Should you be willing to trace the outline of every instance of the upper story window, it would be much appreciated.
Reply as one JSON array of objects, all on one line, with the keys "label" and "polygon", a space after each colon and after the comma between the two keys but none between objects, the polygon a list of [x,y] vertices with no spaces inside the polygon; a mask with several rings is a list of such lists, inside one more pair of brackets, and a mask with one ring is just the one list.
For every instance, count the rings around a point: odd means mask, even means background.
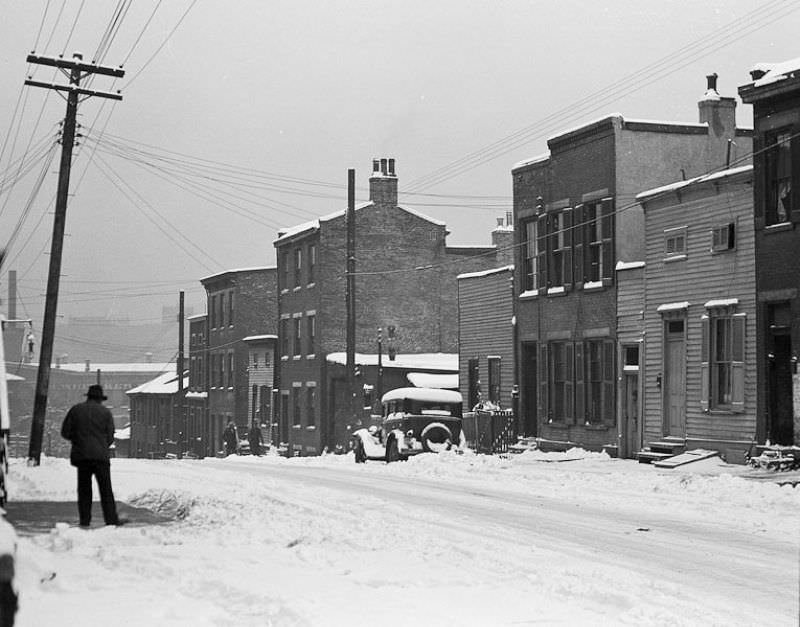
[{"label": "upper story window", "polygon": [[572,232],[572,209],[565,209],[550,215],[550,233],[551,239],[550,260],[548,278],[550,287],[566,286],[572,283],[572,252],[571,248]]},{"label": "upper story window", "polygon": [[578,221],[583,224],[583,236],[581,244],[584,250],[583,275],[586,282],[596,282],[611,278],[613,269],[612,248],[612,205],[609,199],[585,204],[578,214]]},{"label": "upper story window", "polygon": [[300,287],[302,282],[302,248],[297,247],[294,251],[294,287]]},{"label": "upper story window", "polygon": [[664,229],[664,254],[665,260],[676,260],[686,258],[687,252],[687,226]]},{"label": "upper story window", "polygon": [[301,343],[302,333],[302,319],[299,317],[294,317],[293,320],[293,326],[294,330],[293,337],[293,356],[300,356],[302,351]]},{"label": "upper story window", "polygon": [[792,179],[791,136],[791,129],[784,129],[767,134],[765,138],[766,190],[765,222],[767,225],[788,222],[790,218],[792,201]]},{"label": "upper story window", "polygon": [[314,283],[316,279],[315,275],[316,259],[316,244],[313,243],[308,246],[307,260],[308,264],[308,284]]},{"label": "upper story window", "polygon": [[282,278],[282,282],[281,289],[288,289],[290,285],[291,268],[290,265],[289,250],[284,250],[281,254]]},{"label": "upper story window", "polygon": [[226,310],[225,303],[225,292],[219,294],[219,313],[218,322],[220,327],[224,327],[226,323],[225,314]]},{"label": "upper story window", "polygon": [[523,223],[522,227],[523,245],[522,249],[523,257],[523,285],[525,291],[536,290],[540,287],[539,259],[538,224],[536,218]]},{"label": "upper story window", "polygon": [[290,320],[287,318],[282,318],[280,321],[280,332],[281,354],[283,356],[288,356],[290,343],[289,336],[289,324]]},{"label": "upper story window", "polygon": [[234,324],[234,294],[232,291],[228,296],[228,324],[233,327]]},{"label": "upper story window", "polygon": [[307,321],[307,353],[312,356],[315,352],[316,328],[316,315],[308,315],[306,319]]},{"label": "upper story window", "polygon": [[735,249],[735,222],[730,223],[714,226],[711,231],[711,252],[719,252]]},{"label": "upper story window", "polygon": [[217,299],[216,295],[210,295],[210,304],[209,308],[210,316],[210,328],[216,328],[217,322],[217,305],[216,303]]}]

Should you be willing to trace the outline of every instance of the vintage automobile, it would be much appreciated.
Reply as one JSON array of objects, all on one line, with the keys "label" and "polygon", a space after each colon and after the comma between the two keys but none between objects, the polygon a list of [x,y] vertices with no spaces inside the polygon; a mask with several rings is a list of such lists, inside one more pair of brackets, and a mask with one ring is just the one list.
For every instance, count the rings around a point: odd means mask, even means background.
[{"label": "vintage automobile", "polygon": [[415,388],[407,387],[388,391],[382,398],[382,424],[360,429],[353,433],[353,447],[356,463],[362,463],[368,459],[390,462],[402,460],[422,452],[440,452],[454,447],[463,448],[466,444],[462,428],[462,398],[460,392],[431,388]]}]

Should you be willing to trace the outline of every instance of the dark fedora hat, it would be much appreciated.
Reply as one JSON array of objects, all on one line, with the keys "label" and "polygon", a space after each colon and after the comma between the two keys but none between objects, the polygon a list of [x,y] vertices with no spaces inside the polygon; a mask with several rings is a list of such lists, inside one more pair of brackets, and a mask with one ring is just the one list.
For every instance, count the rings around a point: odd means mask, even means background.
[{"label": "dark fedora hat", "polygon": [[93,399],[107,400],[107,396],[105,396],[102,386],[98,384],[93,384],[95,385],[90,385],[86,394],[87,397]]}]

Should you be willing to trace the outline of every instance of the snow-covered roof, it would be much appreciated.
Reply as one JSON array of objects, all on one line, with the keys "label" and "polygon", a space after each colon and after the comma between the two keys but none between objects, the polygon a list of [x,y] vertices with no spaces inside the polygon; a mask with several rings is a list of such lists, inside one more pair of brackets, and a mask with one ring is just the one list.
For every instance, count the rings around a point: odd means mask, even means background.
[{"label": "snow-covered roof", "polygon": [[187,321],[197,320],[200,319],[205,318],[207,317],[207,313],[198,313],[200,314],[196,314],[189,316],[186,317]]},{"label": "snow-covered roof", "polygon": [[406,387],[391,390],[384,394],[381,400],[383,403],[395,400],[407,399],[440,403],[462,403],[462,397],[460,393],[450,390],[427,388]]},{"label": "snow-covered roof", "polygon": [[[176,368],[176,363],[90,363],[88,372],[93,372],[100,370],[105,373],[120,372],[158,373],[168,371],[175,372]],[[77,363],[62,363],[54,367],[55,369],[73,372],[87,372],[85,361]]]},{"label": "snow-covered roof", "polygon": [[275,339],[276,341],[278,336],[274,334],[263,334],[261,335],[254,335],[243,338],[243,342],[255,341]]},{"label": "snow-covered roof", "polygon": [[450,374],[436,374],[416,372],[411,372],[407,374],[408,381],[414,386],[420,388],[458,389],[459,383],[459,377],[458,373]]},{"label": "snow-covered roof", "polygon": [[[382,368],[422,369],[458,372],[458,353],[419,353],[417,354],[398,354],[395,360],[390,361],[385,353],[382,357]],[[377,354],[371,354],[355,353],[356,364],[366,366],[377,365]],[[335,352],[327,355],[327,362],[346,366],[346,352]]]},{"label": "snow-covered roof", "polygon": [[706,174],[683,181],[679,181],[663,186],[641,192],[636,197],[636,201],[646,200],[658,195],[677,190],[702,182],[712,182],[735,176],[752,170],[752,165],[739,166],[741,167],[732,168],[713,173]]},{"label": "snow-covered roof", "polygon": [[514,267],[513,265],[508,265],[502,267],[481,271],[460,274],[456,278],[460,280],[463,279],[483,277],[495,274],[504,272],[513,271]]},{"label": "snow-covered roof", "polygon": [[512,171],[528,166],[548,160],[550,157],[550,152],[527,159],[519,161],[511,166]]},{"label": "snow-covered roof", "polygon": [[276,270],[277,266],[274,265],[270,266],[249,267],[232,269],[219,272],[209,276],[204,277],[200,279],[200,283],[231,274],[270,270]]},{"label": "snow-covered roof", "polygon": [[643,124],[665,126],[679,126],[684,127],[707,128],[709,124],[705,123],[697,123],[683,122],[659,120],[639,118],[624,118],[624,123]]},{"label": "snow-covered roof", "polygon": [[[174,370],[164,373],[153,379],[127,391],[126,394],[172,394],[178,392],[178,376]],[[184,388],[188,387],[189,379],[186,375],[183,381]]]},{"label": "snow-covered roof", "polygon": [[790,78],[798,76],[798,72],[800,69],[800,57],[777,63],[758,63],[751,68],[751,72],[764,72],[762,77],[754,81],[753,86],[758,87],[774,83]]},{"label": "snow-covered roof", "polygon": [[[282,228],[278,231],[278,237],[274,242],[279,242],[305,232],[320,229],[321,223],[346,216],[346,208],[326,215],[319,218],[290,227]],[[445,222],[430,217],[414,209],[398,205],[396,208],[416,216],[428,222],[441,226],[446,226]],[[356,205],[355,212],[375,204],[371,201]]]}]

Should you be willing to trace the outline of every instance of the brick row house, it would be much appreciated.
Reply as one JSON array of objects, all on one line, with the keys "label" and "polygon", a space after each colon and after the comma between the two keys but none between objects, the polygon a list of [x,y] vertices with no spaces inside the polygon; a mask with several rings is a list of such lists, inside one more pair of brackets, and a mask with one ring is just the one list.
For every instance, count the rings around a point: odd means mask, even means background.
[{"label": "brick row house", "polygon": [[[206,345],[203,357],[207,387],[206,409],[207,413],[205,435],[208,443],[206,454],[217,453],[221,448],[221,435],[225,425],[232,420],[243,438],[252,421],[251,404],[253,400],[248,372],[253,360],[250,343],[244,340],[254,336],[275,335],[277,322],[277,267],[271,266],[231,270],[200,279],[207,295]],[[259,407],[271,401],[261,396],[271,397],[269,383],[257,385],[255,403]],[[268,356],[266,360],[273,365],[275,356]]]},{"label": "brick row house", "polygon": [[[699,123],[682,123],[629,120],[616,113],[549,139],[547,155],[519,163],[512,169],[516,255],[515,270],[515,303],[518,340],[522,425],[526,434],[563,445],[579,444],[592,449],[607,448],[617,451],[621,437],[619,388],[621,373],[635,371],[641,361],[641,343],[626,327],[627,343],[622,347],[617,334],[619,319],[617,269],[641,275],[641,263],[645,260],[644,213],[634,198],[643,190],[725,167],[727,160],[745,157],[751,150],[751,131],[735,127],[735,100],[718,95],[713,75],[699,106]],[[624,437],[634,439],[623,446],[630,455],[637,447],[635,432]],[[640,404],[639,381],[629,381],[632,394]],[[625,293],[629,303],[636,300],[635,294]]]},{"label": "brick row house", "polygon": [[[447,246],[447,225],[398,204],[398,183],[394,159],[374,160],[369,182],[369,201],[355,208],[356,251],[355,310],[356,331],[355,352],[365,355],[376,355],[378,329],[395,330],[394,349],[398,354],[457,354],[458,344],[457,301],[457,275],[494,264],[500,246],[468,247]],[[313,454],[348,446],[351,429],[369,418],[378,407],[358,408],[357,415],[349,415],[350,395],[347,373],[336,364],[328,364],[327,355],[346,351],[345,267],[346,263],[346,212],[342,210],[319,219],[280,231],[275,244],[278,268],[278,318],[279,386],[277,438],[295,455]],[[361,375],[358,386],[375,388],[378,382]]]},{"label": "brick row house", "polygon": [[797,369],[800,356],[800,192],[800,86],[800,59],[793,59],[783,63],[758,65],[751,72],[751,82],[739,88],[739,94],[745,104],[753,104],[754,122],[754,214],[757,317],[756,342],[758,441],[785,445],[800,444],[800,376]]}]

